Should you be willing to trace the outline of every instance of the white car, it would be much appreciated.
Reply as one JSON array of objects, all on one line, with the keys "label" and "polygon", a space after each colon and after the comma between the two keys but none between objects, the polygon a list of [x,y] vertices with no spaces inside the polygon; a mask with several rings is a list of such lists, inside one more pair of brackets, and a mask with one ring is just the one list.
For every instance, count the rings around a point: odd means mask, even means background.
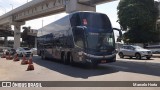
[{"label": "white car", "polygon": [[37,55],[37,48],[32,48],[31,51],[33,55]]},{"label": "white car", "polygon": [[150,59],[152,56],[152,52],[149,50],[143,48],[139,46],[129,45],[125,45],[121,48],[120,49],[119,54],[120,58],[124,58],[124,56],[129,56],[130,58],[135,57],[137,58],[135,59],[141,59],[143,57],[147,57],[145,58]]},{"label": "white car", "polygon": [[28,56],[32,55],[32,53],[30,49],[26,47],[19,47],[16,51],[17,54],[22,57],[23,55]]}]

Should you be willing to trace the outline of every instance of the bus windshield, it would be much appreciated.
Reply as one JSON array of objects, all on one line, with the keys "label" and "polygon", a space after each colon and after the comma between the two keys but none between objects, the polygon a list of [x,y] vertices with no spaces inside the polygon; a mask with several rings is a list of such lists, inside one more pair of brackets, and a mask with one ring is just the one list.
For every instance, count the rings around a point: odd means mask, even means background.
[{"label": "bus windshield", "polygon": [[90,33],[92,32],[88,33],[87,37],[87,41],[88,47],[89,49],[102,50],[108,49],[110,47],[114,47],[115,43],[114,42],[114,34],[112,33]]},{"label": "bus windshield", "polygon": [[82,12],[80,13],[75,14],[71,17],[71,21],[69,22],[71,22],[71,26],[73,27],[78,26],[83,26],[95,28],[100,29],[111,29],[112,28],[111,25],[109,18],[108,19],[107,15],[103,14],[92,13],[86,12]]}]

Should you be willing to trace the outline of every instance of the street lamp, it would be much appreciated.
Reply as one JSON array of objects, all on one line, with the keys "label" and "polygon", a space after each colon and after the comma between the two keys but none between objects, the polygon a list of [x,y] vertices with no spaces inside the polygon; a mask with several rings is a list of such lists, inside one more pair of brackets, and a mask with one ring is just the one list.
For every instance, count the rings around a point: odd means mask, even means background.
[{"label": "street lamp", "polygon": [[9,4],[12,6],[12,11],[13,9],[13,4]]},{"label": "street lamp", "polygon": [[43,27],[43,23],[44,21],[42,17],[42,26],[41,33],[43,36],[43,31],[42,33]]}]

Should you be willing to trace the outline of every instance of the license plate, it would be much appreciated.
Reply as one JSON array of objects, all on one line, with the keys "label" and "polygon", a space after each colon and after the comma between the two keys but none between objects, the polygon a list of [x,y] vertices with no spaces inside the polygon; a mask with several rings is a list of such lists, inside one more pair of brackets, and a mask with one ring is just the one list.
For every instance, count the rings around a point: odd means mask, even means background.
[{"label": "license plate", "polygon": [[101,63],[106,63],[106,60],[102,60]]}]

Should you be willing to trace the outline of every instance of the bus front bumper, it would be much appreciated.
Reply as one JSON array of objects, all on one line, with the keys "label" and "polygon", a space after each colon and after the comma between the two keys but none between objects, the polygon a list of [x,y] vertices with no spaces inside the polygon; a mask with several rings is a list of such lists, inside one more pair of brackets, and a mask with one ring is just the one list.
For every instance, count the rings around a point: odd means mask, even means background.
[{"label": "bus front bumper", "polygon": [[106,63],[115,62],[116,60],[116,54],[109,55],[103,56],[99,56],[88,54],[84,54],[85,56],[85,58],[84,58],[86,62],[91,63],[98,63],[96,64],[102,63]]}]

